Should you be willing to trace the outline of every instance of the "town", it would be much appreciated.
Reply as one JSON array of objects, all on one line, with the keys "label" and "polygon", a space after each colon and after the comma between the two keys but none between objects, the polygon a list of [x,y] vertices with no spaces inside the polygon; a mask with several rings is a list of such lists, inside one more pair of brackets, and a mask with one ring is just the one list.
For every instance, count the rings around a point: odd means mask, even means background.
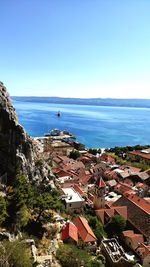
[{"label": "town", "polygon": [[44,267],[48,266],[59,267],[67,267],[71,265],[75,267],[126,267],[130,266],[139,267],[150,267],[150,146],[134,146],[107,148],[89,148],[77,141],[75,136],[67,130],[54,129],[40,137],[30,137],[19,123],[15,112],[6,89],[1,82],[1,110],[2,114],[0,124],[1,141],[0,158],[0,266],[4,267],[15,266],[33,266]]},{"label": "town", "polygon": [[[53,267],[56,257],[63,266],[70,266],[63,262],[63,253],[65,254],[66,247],[62,248],[61,243],[81,248],[95,256],[95,259],[100,259],[101,265],[91,265],[94,266],[125,266],[141,266],[146,267],[150,266],[150,166],[150,147],[134,147],[107,149],[87,149],[84,145],[77,142],[73,135],[65,131],[54,129],[50,134],[43,137],[34,138],[33,142],[40,154],[44,158],[51,168],[51,178],[47,182],[53,190],[59,190],[59,198],[63,203],[65,208],[62,212],[57,210],[53,215],[54,225],[58,227],[52,241],[50,258],[47,256]],[[78,265],[72,266],[88,266],[82,262]],[[35,260],[42,259],[42,256],[35,256]],[[43,259],[46,260],[46,255],[43,255]]]}]

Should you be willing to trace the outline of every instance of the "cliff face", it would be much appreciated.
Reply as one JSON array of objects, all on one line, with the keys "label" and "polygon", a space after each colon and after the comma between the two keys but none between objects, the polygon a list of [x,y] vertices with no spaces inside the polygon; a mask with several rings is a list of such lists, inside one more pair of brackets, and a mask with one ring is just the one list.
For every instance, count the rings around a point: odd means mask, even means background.
[{"label": "cliff face", "polygon": [[32,141],[23,128],[18,122],[17,116],[15,110],[12,105],[10,100],[9,95],[4,85],[0,81],[0,176],[6,173],[10,180],[15,174],[16,167],[18,166],[26,173],[29,178],[32,178],[33,172],[35,167],[34,156],[35,158],[34,151]]}]

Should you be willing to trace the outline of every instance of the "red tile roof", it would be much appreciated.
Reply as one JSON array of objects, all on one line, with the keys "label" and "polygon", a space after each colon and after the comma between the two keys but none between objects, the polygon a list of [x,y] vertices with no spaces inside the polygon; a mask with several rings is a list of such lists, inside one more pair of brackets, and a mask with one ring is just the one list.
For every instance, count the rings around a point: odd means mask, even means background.
[{"label": "red tile roof", "polygon": [[108,155],[103,155],[98,158],[103,161],[107,161],[115,163],[115,160],[112,156]]},{"label": "red tile roof", "polygon": [[131,230],[126,230],[128,231],[123,231],[122,233],[125,238],[129,238],[131,240],[134,247],[135,250],[139,245],[140,244],[144,242],[143,235],[141,234],[137,234],[133,232],[135,231]]},{"label": "red tile roof", "polygon": [[144,159],[146,159],[150,160],[150,153],[144,153],[140,151],[136,150],[137,151],[133,151],[129,152],[129,155],[135,155],[136,157],[136,155]]},{"label": "red tile roof", "polygon": [[134,203],[134,204],[142,209],[147,213],[150,215],[150,204],[145,200],[137,195],[133,194],[135,195],[132,195],[128,196],[128,199]]},{"label": "red tile roof", "polygon": [[83,241],[86,242],[95,242],[96,240],[96,238],[86,219],[83,217],[78,217],[73,220],[75,221],[73,221],[77,228],[80,236]]},{"label": "red tile roof", "polygon": [[138,248],[135,250],[138,252],[140,252],[140,256],[142,257],[143,260],[145,257],[148,257],[146,256],[150,254],[150,245],[146,245],[143,243],[141,244],[140,244]]},{"label": "red tile roof", "polygon": [[146,201],[138,196],[133,194],[129,195],[126,192],[123,196],[113,203],[113,206],[127,206],[128,216],[128,221],[141,233],[146,237],[149,237],[150,235],[150,204]]},{"label": "red tile roof", "polygon": [[78,161],[89,162],[91,159],[88,157],[84,156],[80,156],[77,160]]},{"label": "red tile roof", "polygon": [[72,186],[76,192],[78,192],[81,196],[85,194],[84,193],[80,187],[80,186],[76,184],[72,184],[74,185]]},{"label": "red tile roof", "polygon": [[69,181],[65,181],[61,186],[61,188],[69,188],[74,186],[74,180],[73,182]]},{"label": "red tile roof", "polygon": [[119,206],[115,207],[111,207],[103,209],[96,210],[96,213],[97,215],[100,219],[103,224],[105,224],[105,218],[109,217],[110,218],[115,215],[120,215],[126,219],[127,219],[127,207],[125,206]]},{"label": "red tile roof", "polygon": [[93,204],[93,202],[95,198],[93,194],[89,193],[88,194],[88,198]]},{"label": "red tile roof", "polygon": [[103,177],[101,177],[97,179],[96,184],[99,188],[103,188],[107,186],[106,185],[102,178]]},{"label": "red tile roof", "polygon": [[125,183],[120,182],[115,186],[114,190],[121,194],[123,194],[127,191],[131,191],[132,193],[135,191],[133,191],[131,186],[130,185]]},{"label": "red tile roof", "polygon": [[128,165],[121,165],[119,168],[122,170],[128,170],[129,171],[130,170],[132,172],[140,172],[141,170],[142,169],[138,168]]},{"label": "red tile roof", "polygon": [[69,237],[77,242],[78,240],[78,232],[77,228],[72,222],[68,222],[62,229],[61,234],[61,238],[64,242],[65,240],[65,239]]},{"label": "red tile roof", "polygon": [[91,179],[91,175],[85,175],[87,174],[79,176],[79,181],[82,185],[86,185],[89,181]]}]

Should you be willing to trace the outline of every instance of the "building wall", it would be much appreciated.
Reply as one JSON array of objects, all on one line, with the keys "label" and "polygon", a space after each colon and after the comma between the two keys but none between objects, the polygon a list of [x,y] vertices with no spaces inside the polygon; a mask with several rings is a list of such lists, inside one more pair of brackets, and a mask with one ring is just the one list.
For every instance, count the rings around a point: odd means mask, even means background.
[{"label": "building wall", "polygon": [[104,247],[102,250],[102,252],[104,255],[106,259],[106,267],[133,267],[133,264],[132,264],[123,258],[120,258],[120,260],[116,262],[114,262],[112,261],[110,256],[105,249]]},{"label": "building wall", "polygon": [[104,198],[100,197],[102,198],[98,197],[95,197],[94,204],[94,208],[97,209],[104,208],[105,206],[105,198],[103,197]]},{"label": "building wall", "polygon": [[150,267],[150,253],[149,256],[148,254],[146,258],[145,256],[145,259],[143,261],[143,267]]},{"label": "building wall", "polygon": [[135,250],[136,248],[136,246],[135,246],[130,238],[126,237],[125,240],[126,245],[132,249]]},{"label": "building wall", "polygon": [[[113,260],[112,256],[111,258],[112,253],[113,252],[108,249],[108,247],[107,249],[103,243],[104,242],[106,241],[102,241],[101,244],[101,250],[104,255],[106,259],[106,267],[133,267],[133,264],[126,259],[122,250],[122,254],[121,254],[119,259],[114,261]],[[122,249],[121,248],[121,246],[120,248],[118,244],[118,250]],[[117,244],[117,240],[115,243]]]},{"label": "building wall", "polygon": [[82,209],[82,208],[84,204],[84,202],[82,201],[78,202],[74,202],[66,203],[66,208],[68,211],[72,211],[77,210],[77,211],[81,209]]}]

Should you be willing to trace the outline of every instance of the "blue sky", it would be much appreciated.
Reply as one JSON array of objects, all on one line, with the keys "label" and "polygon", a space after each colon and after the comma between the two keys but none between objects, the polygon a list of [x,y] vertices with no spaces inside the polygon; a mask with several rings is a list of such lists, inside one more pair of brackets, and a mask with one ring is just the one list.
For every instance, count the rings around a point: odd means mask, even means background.
[{"label": "blue sky", "polygon": [[64,97],[87,97],[150,98],[150,1],[148,0],[12,0],[0,0],[1,21],[0,24],[0,80],[4,82],[8,89],[11,95],[63,96]]}]

